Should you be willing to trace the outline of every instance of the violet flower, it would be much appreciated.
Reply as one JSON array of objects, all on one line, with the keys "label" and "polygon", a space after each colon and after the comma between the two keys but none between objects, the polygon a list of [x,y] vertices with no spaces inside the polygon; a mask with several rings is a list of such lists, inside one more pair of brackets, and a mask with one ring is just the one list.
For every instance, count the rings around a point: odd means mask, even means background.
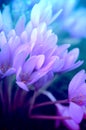
[{"label": "violet flower", "polygon": [[[18,78],[17,77],[17,82],[19,86],[26,89],[26,86],[32,84],[41,78],[50,71],[55,72],[62,72],[71,70],[76,68],[82,64],[82,61],[76,62],[77,58],[78,58],[79,50],[77,49],[73,50],[70,52],[68,52],[67,47],[68,49],[69,45],[60,46],[60,47],[56,45],[57,40],[57,36],[53,33],[52,32],[52,31],[47,29],[47,27],[46,23],[42,23],[37,27],[32,30],[32,27],[31,30],[29,33],[30,34],[28,38],[28,29],[30,28],[25,28],[25,32],[24,30],[24,23],[20,20],[17,27],[15,32],[18,34],[20,39],[20,43],[13,46],[18,47],[14,54],[15,54],[14,59],[15,65],[14,65],[17,70],[18,76],[22,74],[20,74],[20,69],[19,69],[17,64],[18,58],[20,59],[24,58],[23,57],[22,54],[23,48],[26,48],[25,52],[27,52],[29,56],[29,57],[28,61],[34,56],[37,57],[39,57],[37,65],[34,65],[34,67],[30,73],[28,72],[30,78],[28,78],[28,82],[26,78],[25,79],[23,83],[26,82],[27,85],[23,84],[19,85],[18,80],[20,79]],[[22,68],[25,63],[26,62],[29,70],[29,62],[28,62],[23,59],[23,60],[19,67],[21,68],[21,73],[22,73],[23,68]],[[31,77],[30,75],[33,71],[34,73]],[[20,26],[22,26],[23,28],[20,29]],[[20,58],[17,56],[20,54]],[[37,72],[34,72],[34,70],[37,70]],[[21,79],[19,82],[22,81]],[[33,76],[37,75],[36,76],[36,77]],[[76,57],[75,55],[76,52]],[[20,86],[23,85],[25,86]],[[19,30],[19,34],[18,32]],[[11,43],[10,45],[12,45]],[[13,48],[12,46],[11,48]],[[19,53],[21,52],[21,54]],[[18,52],[18,55],[17,54]],[[16,62],[15,60],[16,59]]]},{"label": "violet flower", "polygon": [[84,114],[83,106],[85,106],[86,104],[86,98],[85,100],[86,94],[86,82],[85,84],[86,75],[84,70],[81,70],[78,74],[77,73],[71,81],[69,85],[68,91],[69,99],[70,103],[69,110],[71,116],[75,121],[79,123],[79,121],[80,123],[82,119]]},{"label": "violet flower", "polygon": [[86,10],[85,8],[81,8],[79,9],[78,9],[71,14],[67,19],[66,21],[65,19],[64,25],[64,29],[68,31],[72,37],[79,38],[86,38],[86,34],[85,36],[86,31],[86,29],[85,31],[86,26],[85,22],[86,18],[85,14]]},{"label": "violet flower", "polygon": [[69,100],[79,105],[85,105],[86,103],[85,97],[86,95],[86,84],[85,83],[86,75],[84,70],[82,70],[76,74],[71,81],[69,85],[68,91],[69,95]]},{"label": "violet flower", "polygon": [[28,90],[27,86],[32,84],[38,80],[38,79],[42,77],[46,74],[51,70],[54,63],[57,57],[54,56],[49,59],[48,60],[45,64],[44,61],[45,63],[45,57],[44,55],[40,55],[38,56],[34,56],[30,57],[26,62],[25,60],[22,66],[21,65],[17,72],[17,78],[16,76],[17,81],[16,83],[22,88],[26,90]]}]

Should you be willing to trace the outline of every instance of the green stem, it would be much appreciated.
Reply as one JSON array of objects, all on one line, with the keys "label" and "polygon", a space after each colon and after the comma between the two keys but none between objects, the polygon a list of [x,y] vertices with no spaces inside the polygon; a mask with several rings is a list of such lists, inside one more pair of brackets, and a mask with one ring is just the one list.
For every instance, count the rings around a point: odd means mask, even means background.
[{"label": "green stem", "polygon": [[31,112],[33,108],[33,106],[35,102],[36,98],[38,94],[37,91],[34,91],[33,97],[31,98],[29,111],[29,115],[31,115]]}]

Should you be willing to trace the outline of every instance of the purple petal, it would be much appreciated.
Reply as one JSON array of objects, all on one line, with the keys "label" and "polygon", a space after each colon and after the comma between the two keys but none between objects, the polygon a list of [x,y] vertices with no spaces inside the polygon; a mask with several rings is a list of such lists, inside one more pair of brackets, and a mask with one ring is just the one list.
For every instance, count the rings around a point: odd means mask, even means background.
[{"label": "purple petal", "polygon": [[45,34],[47,30],[47,26],[45,22],[42,22],[42,24],[41,22],[37,28],[37,30],[39,34],[43,34],[44,35]]},{"label": "purple petal", "polygon": [[57,57],[53,56],[54,57],[51,57],[50,61],[46,66],[39,70],[34,72],[33,74],[32,72],[32,76],[31,74],[28,84],[29,85],[35,82],[45,75],[46,74],[51,70],[52,70],[53,65],[56,60]]},{"label": "purple petal", "polygon": [[28,87],[22,82],[16,82],[19,87],[26,91],[28,91]]},{"label": "purple petal", "polygon": [[20,66],[22,66],[27,56],[26,52],[24,50],[23,52],[19,52],[21,53],[15,55],[13,62],[13,66],[16,70],[17,71],[18,70]]},{"label": "purple petal", "polygon": [[61,69],[64,65],[64,60],[57,59],[54,64],[53,67],[53,71],[56,72],[60,72]]},{"label": "purple petal", "polygon": [[71,64],[72,66],[77,59],[79,55],[79,50],[80,49],[76,48],[74,49],[67,54],[67,57],[65,57],[66,59],[65,60],[66,64],[65,62],[65,68],[64,66],[65,69],[71,67]]},{"label": "purple petal", "polygon": [[23,67],[23,71],[24,73],[28,73],[30,75],[34,69],[36,65],[37,59],[37,57],[35,56],[30,57],[24,64]]},{"label": "purple petal", "polygon": [[57,46],[55,53],[56,56],[57,54],[60,58],[63,57],[64,53],[70,46],[70,44],[63,44],[65,45]]},{"label": "purple petal", "polygon": [[[82,106],[82,105],[86,105],[86,83],[84,83],[78,87],[76,91],[73,95],[74,98],[70,100],[74,100],[72,101],[79,105]],[[70,98],[71,98],[71,97],[70,96]]]},{"label": "purple petal", "polygon": [[28,39],[27,32],[25,31],[23,31],[21,35],[21,39],[22,43],[27,43]]},{"label": "purple petal", "polygon": [[[73,97],[73,93],[75,93],[78,88],[85,80],[85,72],[86,71],[82,70],[74,76],[69,85],[68,91],[70,99],[71,98]],[[77,82],[76,83],[76,81],[77,81]]]},{"label": "purple petal", "polygon": [[71,102],[69,107],[69,111],[70,115],[72,118],[76,123],[80,123],[83,117],[84,112],[82,108],[82,107],[79,106],[74,103]]},{"label": "purple petal", "polygon": [[5,76],[9,76],[15,73],[16,69],[15,71],[15,68],[11,68],[7,70],[3,76],[4,79]]},{"label": "purple petal", "polygon": [[[38,5],[39,4],[35,4],[35,5],[32,10],[31,13],[31,21],[35,27],[36,26],[39,24],[40,14],[41,14],[40,9]],[[36,18],[34,22],[34,20],[36,14]]]},{"label": "purple petal", "polygon": [[21,65],[16,73],[16,79],[17,81],[21,81],[20,75],[22,71],[22,68]]},{"label": "purple petal", "polygon": [[9,33],[8,34],[8,39],[12,38],[10,37],[15,37],[16,35],[16,33],[14,29],[11,29]]},{"label": "purple petal", "polygon": [[41,68],[44,62],[45,58],[45,56],[43,55],[38,55],[37,58],[36,68],[37,70]]},{"label": "purple petal", "polygon": [[[66,120],[68,119],[64,120],[63,121],[64,125],[71,130],[80,130],[79,127],[79,126],[74,120],[70,119]],[[60,115],[64,117],[66,117],[64,116],[70,117],[69,108],[70,107],[63,106],[59,104],[57,104],[58,111],[57,111],[59,114]]]},{"label": "purple petal", "polygon": [[67,72],[75,69],[82,65],[84,61],[79,61],[73,64],[67,68],[65,68],[62,70],[61,71],[63,72]]},{"label": "purple petal", "polygon": [[3,74],[3,73],[0,69],[0,76],[4,75]]},{"label": "purple petal", "polygon": [[[74,121],[75,120],[70,119],[68,120],[64,120],[64,125],[65,125],[71,130],[80,130],[79,124]],[[64,116],[70,116],[69,111],[67,108],[63,113],[62,111],[63,115]]]},{"label": "purple petal", "polygon": [[33,27],[32,23],[30,22],[32,21],[28,22],[25,28],[25,32],[26,30],[28,37],[28,41],[30,38]]},{"label": "purple petal", "polygon": [[3,47],[1,48],[0,55],[0,65],[3,66],[1,65],[5,66],[8,66],[10,64],[11,60],[10,49],[8,45],[9,44],[7,44],[3,45]]},{"label": "purple petal", "polygon": [[8,42],[8,44],[9,44],[12,55],[14,55],[15,51],[18,47],[20,44],[20,38],[17,36],[13,37],[11,37]]},{"label": "purple petal", "polygon": [[40,21],[41,19],[40,23],[41,22],[45,21],[48,25],[52,16],[52,8],[51,4],[47,4],[49,5],[46,5],[45,10],[41,10],[43,11],[41,15],[42,15]]},{"label": "purple petal", "polygon": [[2,31],[0,34],[0,47],[1,47],[7,43],[7,40],[4,32]]},{"label": "purple petal", "polygon": [[37,29],[36,28],[34,29],[33,30],[31,34],[31,42],[36,42],[37,36]]},{"label": "purple petal", "polygon": [[24,15],[21,17],[20,17],[19,21],[17,23],[15,28],[17,35],[20,35],[24,30],[25,26],[25,22],[26,20]]}]

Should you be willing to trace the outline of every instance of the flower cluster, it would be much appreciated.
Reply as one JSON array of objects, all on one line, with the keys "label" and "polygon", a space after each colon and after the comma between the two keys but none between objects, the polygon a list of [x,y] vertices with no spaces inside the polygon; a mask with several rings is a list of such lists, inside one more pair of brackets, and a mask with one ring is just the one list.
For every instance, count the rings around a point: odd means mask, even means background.
[{"label": "flower cluster", "polygon": [[[8,79],[14,76],[15,81],[16,85],[23,89],[23,91],[30,91],[33,87],[33,89],[36,93],[37,94],[41,93],[43,88],[47,83],[53,79],[55,74],[59,76],[61,74],[72,70],[82,65],[83,61],[79,60],[78,62],[79,50],[78,48],[75,48],[70,51],[69,50],[70,44],[58,45],[58,39],[57,35],[53,32],[50,25],[55,21],[61,13],[62,9],[53,15],[53,11],[51,2],[46,2],[42,0],[38,3],[34,5],[31,11],[30,18],[30,20],[27,19],[25,15],[22,15],[14,27],[13,24],[9,11],[9,9],[7,6],[3,12],[4,13],[0,13],[0,85],[2,85],[2,82],[5,82],[4,79]],[[77,74],[75,76],[72,80],[69,85],[68,92],[68,99],[66,100],[69,105],[70,106],[66,107],[60,104],[60,100],[58,104],[55,99],[54,97],[48,94],[47,95],[52,101],[52,103],[56,102],[56,106],[58,111],[57,113],[57,117],[58,119],[62,119],[69,128],[75,130],[73,129],[78,130],[79,128],[79,124],[83,118],[84,116],[84,108],[86,104],[86,82],[85,84],[86,75],[84,69]],[[31,101],[32,101],[29,112],[31,116],[31,110],[35,108],[34,103],[34,97],[36,98],[35,94],[34,94]],[[5,87],[9,87],[7,86],[5,85]],[[69,117],[69,119],[67,118],[65,117]]]},{"label": "flower cluster", "polygon": [[[26,90],[28,90],[28,86],[39,80],[41,78],[48,74],[47,79],[47,81],[49,76],[50,78],[52,74],[62,72],[68,71],[76,68],[82,64],[82,61],[80,61],[76,62],[77,59],[79,54],[79,50],[78,48],[71,50],[73,51],[68,52],[69,44],[67,44],[60,46],[57,45],[57,37],[52,31],[52,30],[47,27],[49,23],[51,23],[56,16],[58,16],[59,12],[52,17],[52,14],[51,5],[48,5],[44,12],[42,13],[44,6],[45,8],[45,2],[43,8],[43,0],[42,3],[36,4],[33,8],[31,14],[30,21],[26,23],[25,18],[25,16],[22,16],[17,23],[14,29],[11,29],[8,34],[4,32],[4,31],[3,27],[1,33],[0,31],[0,35],[1,43],[0,41],[1,46],[0,57],[0,64],[1,78],[10,75],[14,73],[16,74],[16,83],[22,88]],[[34,21],[35,13],[36,11],[37,13],[36,18]],[[46,14],[48,13],[48,17]],[[50,11],[48,10],[51,10],[51,13]],[[4,59],[3,57],[4,54]],[[42,4],[42,8],[41,6]]]}]

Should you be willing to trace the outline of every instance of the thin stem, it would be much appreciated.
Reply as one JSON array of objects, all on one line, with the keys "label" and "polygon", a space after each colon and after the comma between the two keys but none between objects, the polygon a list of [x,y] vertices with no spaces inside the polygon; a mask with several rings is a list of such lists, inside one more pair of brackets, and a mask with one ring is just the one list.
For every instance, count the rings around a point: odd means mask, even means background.
[{"label": "thin stem", "polygon": [[57,79],[57,75],[53,78],[55,79],[53,79],[47,83],[46,82],[46,86],[45,84],[42,88],[40,88],[38,92],[38,97],[44,90],[48,89],[49,86]]},{"label": "thin stem", "polygon": [[46,119],[53,120],[63,120],[70,119],[72,118],[67,116],[61,117],[63,116],[52,116],[40,115],[31,115],[30,118],[35,119],[43,119],[48,120]]},{"label": "thin stem", "polygon": [[33,109],[36,108],[44,106],[49,105],[60,103],[65,103],[63,104],[69,103],[68,99],[64,99],[66,100],[52,101],[54,102],[51,101],[45,102],[38,104],[34,105],[33,108]]},{"label": "thin stem", "polygon": [[35,100],[38,94],[37,95],[37,91],[34,91],[33,97],[32,98],[30,104],[29,114],[31,115],[31,111],[32,111]]}]

